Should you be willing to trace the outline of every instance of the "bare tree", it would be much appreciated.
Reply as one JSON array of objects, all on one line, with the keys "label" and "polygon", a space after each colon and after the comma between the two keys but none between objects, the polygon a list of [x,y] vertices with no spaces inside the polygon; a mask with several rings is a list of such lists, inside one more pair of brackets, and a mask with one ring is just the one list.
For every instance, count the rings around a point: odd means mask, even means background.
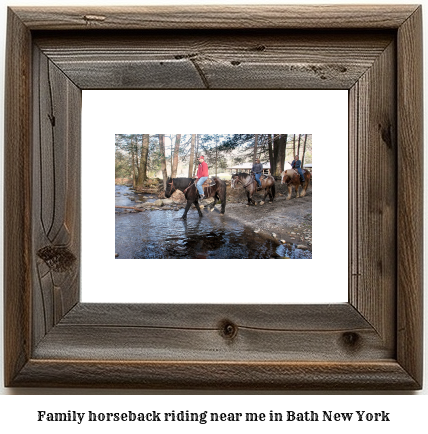
[{"label": "bare tree", "polygon": [[195,148],[196,138],[196,134],[192,134],[191,137],[191,143],[190,156],[188,173],[188,177],[191,178],[192,178],[194,162]]},{"label": "bare tree", "polygon": [[[198,155],[199,141],[200,136],[198,133],[196,136],[196,148],[195,155]],[[192,177],[194,178],[195,177],[196,171],[198,164],[198,160],[196,159],[194,164]]]},{"label": "bare tree", "polygon": [[218,144],[219,138],[217,134],[215,136],[215,174],[217,177],[218,157]]},{"label": "bare tree", "polygon": [[132,164],[132,172],[133,186],[135,189],[136,185],[137,178],[136,174],[135,147],[134,142],[132,137],[131,136],[130,143],[131,158]]},{"label": "bare tree", "polygon": [[142,134],[142,144],[138,174],[137,187],[142,187],[144,182],[147,178],[147,164],[148,160],[149,142],[150,138],[149,134]]},{"label": "bare tree", "polygon": [[299,134],[298,145],[297,152],[297,156],[298,154],[300,158],[300,150],[301,136],[303,135]]},{"label": "bare tree", "polygon": [[303,148],[303,153],[301,161],[302,159],[302,169],[303,169],[305,154],[306,150],[307,136],[309,135],[305,134],[305,136]]},{"label": "bare tree", "polygon": [[163,183],[164,189],[166,189],[167,183],[167,173],[165,157],[165,149],[164,134],[159,134],[159,143],[161,158],[161,166],[163,178]]},{"label": "bare tree", "polygon": [[256,134],[255,133],[254,145],[253,162],[254,165],[256,162],[257,156],[258,140],[258,136],[260,135]]},{"label": "bare tree", "polygon": [[272,134],[268,134],[268,150],[270,165],[270,173],[273,174],[274,172],[274,164],[273,147],[272,138]]},{"label": "bare tree", "polygon": [[287,135],[281,134],[277,134],[276,140],[274,142],[275,146],[274,153],[276,154],[275,163],[275,175],[273,176],[279,176],[283,170],[284,166],[286,145]]},{"label": "bare tree", "polygon": [[181,134],[176,134],[176,138],[174,150],[174,154],[172,167],[171,176],[173,178],[175,178],[177,173],[178,160],[180,144],[181,136]]},{"label": "bare tree", "polygon": [[288,136],[288,134],[282,134],[281,136],[280,143],[280,147],[279,156],[280,162],[279,175],[284,170],[284,166],[286,154],[286,148]]}]

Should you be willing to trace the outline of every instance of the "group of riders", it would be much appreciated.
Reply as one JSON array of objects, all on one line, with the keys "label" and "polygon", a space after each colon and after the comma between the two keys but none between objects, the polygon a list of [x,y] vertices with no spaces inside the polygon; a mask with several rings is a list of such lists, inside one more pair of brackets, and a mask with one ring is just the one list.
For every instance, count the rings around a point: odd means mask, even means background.
[{"label": "group of riders", "polygon": [[[196,185],[201,200],[205,199],[203,188],[202,186],[207,179],[209,175],[208,170],[208,166],[204,159],[204,156],[199,156],[198,160],[199,162],[198,169],[196,175],[197,180]],[[256,159],[256,163],[254,163],[251,170],[253,174],[258,186],[259,191],[262,187],[260,178],[263,173],[263,166],[260,162],[260,159]],[[291,167],[299,173],[301,181],[304,182],[304,176],[302,168],[302,163],[298,155],[295,155],[294,159],[291,163]]]}]

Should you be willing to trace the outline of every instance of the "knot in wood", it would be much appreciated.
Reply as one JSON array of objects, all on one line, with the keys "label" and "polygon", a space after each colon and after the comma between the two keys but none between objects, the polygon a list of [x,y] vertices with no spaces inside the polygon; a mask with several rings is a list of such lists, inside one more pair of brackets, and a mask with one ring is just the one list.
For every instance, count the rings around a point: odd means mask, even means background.
[{"label": "knot in wood", "polygon": [[354,350],[358,349],[361,343],[361,339],[359,335],[357,333],[353,332],[346,332],[342,334],[341,340],[343,345],[349,350]]},{"label": "knot in wood", "polygon": [[228,320],[224,320],[220,323],[220,327],[219,327],[221,335],[226,339],[232,339],[236,336],[238,331],[238,327],[235,324]]},{"label": "knot in wood", "polygon": [[51,246],[50,245],[42,248],[37,251],[37,255],[47,264],[51,271],[64,272],[70,269],[76,260],[75,256],[69,249],[65,247]]}]

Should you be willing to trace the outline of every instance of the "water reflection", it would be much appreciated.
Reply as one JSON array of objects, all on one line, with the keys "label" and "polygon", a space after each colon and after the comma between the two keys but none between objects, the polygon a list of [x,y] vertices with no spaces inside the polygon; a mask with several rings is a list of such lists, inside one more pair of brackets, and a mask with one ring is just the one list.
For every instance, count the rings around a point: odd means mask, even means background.
[{"label": "water reflection", "polygon": [[[196,212],[189,212],[187,221],[181,219],[182,210],[167,209],[169,210],[149,210],[139,213],[130,213],[122,212],[116,213],[115,233],[116,237],[116,250],[119,259],[257,259],[282,258],[296,258],[307,259],[311,258],[311,250],[299,249],[294,245],[288,244],[282,244],[276,239],[268,238],[261,233],[257,233],[225,215],[221,217],[218,212],[208,213],[204,212],[204,217],[200,219]],[[116,205],[123,206],[131,206],[135,205],[129,196],[123,193],[131,193],[127,187],[116,186]]]}]

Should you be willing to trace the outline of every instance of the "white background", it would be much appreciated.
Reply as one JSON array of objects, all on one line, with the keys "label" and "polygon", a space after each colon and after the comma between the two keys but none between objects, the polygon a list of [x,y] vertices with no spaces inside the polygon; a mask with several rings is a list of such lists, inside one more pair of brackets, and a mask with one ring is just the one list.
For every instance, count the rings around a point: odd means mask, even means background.
[{"label": "white background", "polygon": [[[403,393],[394,393],[387,396],[369,391],[361,394],[354,392],[339,394],[293,393],[285,391],[255,396],[244,396],[238,393],[229,392],[225,397],[222,392],[208,391],[201,396],[193,395],[191,390],[183,396],[173,396],[174,391],[168,391],[168,396],[147,396],[145,391],[124,391],[68,389],[6,389],[1,387],[3,380],[0,372],[0,418],[0,426],[3,432],[18,431],[25,429],[35,432],[72,432],[78,428],[72,424],[37,424],[36,419],[36,410],[61,411],[75,410],[80,411],[120,411],[124,409],[139,411],[147,410],[170,411],[172,407],[177,410],[185,409],[194,410],[201,408],[213,411],[239,411],[243,408],[247,411],[285,411],[289,409],[314,410],[353,411],[357,410],[378,411],[383,410],[391,412],[393,416],[392,423],[372,424],[347,424],[341,423],[324,425],[305,423],[275,427],[255,424],[251,426],[227,424],[223,429],[236,430],[242,428],[249,432],[269,429],[273,432],[308,432],[331,433],[339,430],[354,433],[377,433],[385,429],[389,432],[421,431],[426,425],[427,392],[428,374],[425,367],[425,386],[422,392],[416,392],[407,396]],[[77,0],[70,2],[39,0],[24,1],[8,0],[8,5],[94,5],[120,4],[119,0]],[[4,5],[0,10],[0,42],[0,73],[2,84],[4,80],[4,51],[6,20],[6,10]],[[154,426],[147,427],[136,425],[132,427],[112,425],[98,425],[105,433],[125,427],[128,432],[141,432]],[[178,432],[200,431],[210,429],[218,431],[218,426],[198,426],[191,428],[187,425],[173,427]],[[402,0],[397,2],[377,0],[364,2],[353,0],[352,3],[405,3],[412,4],[416,2]],[[94,432],[94,427],[86,425],[78,427],[80,432]],[[242,0],[234,0],[235,4],[262,3],[262,1]],[[187,4],[214,4],[219,2],[206,0],[202,2],[187,1]],[[298,1],[301,4],[327,3],[325,0]],[[179,4],[185,1],[166,0],[161,4]],[[0,123],[0,143],[3,147],[3,123]],[[127,0],[126,4],[144,4],[143,1]],[[424,12],[424,28],[428,29],[426,14]],[[426,51],[428,44],[425,36],[425,52],[424,59],[428,58]],[[0,336],[3,336],[3,322],[0,321]],[[3,100],[3,87],[0,86],[0,100]],[[0,105],[0,114],[3,119],[3,105]],[[428,102],[426,86],[424,100]],[[349,2],[332,1],[328,3],[348,3]],[[93,398],[91,394],[105,395]],[[273,0],[264,3],[280,3]],[[165,395],[165,392],[159,392],[155,394]],[[153,0],[150,4],[160,4]],[[4,246],[1,239],[0,250]],[[1,352],[0,359],[2,364],[3,356]],[[425,300],[425,312],[428,310]],[[40,396],[22,396],[35,394]],[[119,398],[117,394],[125,395]],[[425,340],[428,334],[426,329]],[[425,77],[427,69],[425,64]]]},{"label": "white background", "polygon": [[[348,146],[348,94],[347,90],[325,91],[247,91],[83,91],[82,152],[83,170],[82,199],[83,205],[82,228],[82,302],[251,303],[334,303],[347,301],[348,281],[348,186],[347,182]],[[188,280],[183,273],[184,260],[168,259],[123,260],[115,259],[113,174],[114,170],[114,133],[173,133],[179,131],[222,134],[267,132],[275,130],[290,133],[312,133],[314,171],[313,194],[313,259],[269,262],[261,259],[215,259],[215,266],[222,271],[217,277],[207,271],[207,264],[196,259],[185,260],[187,266],[200,271],[203,284]],[[345,182],[322,183],[322,171],[336,167],[336,176],[345,177]],[[293,282],[301,278],[301,289],[296,292]],[[269,109],[260,110],[265,101],[269,101]],[[180,101],[180,110],[175,107],[170,101]],[[189,210],[189,220],[196,211]],[[284,204],[284,216],[288,212]],[[176,223],[182,227],[182,221]]]}]

